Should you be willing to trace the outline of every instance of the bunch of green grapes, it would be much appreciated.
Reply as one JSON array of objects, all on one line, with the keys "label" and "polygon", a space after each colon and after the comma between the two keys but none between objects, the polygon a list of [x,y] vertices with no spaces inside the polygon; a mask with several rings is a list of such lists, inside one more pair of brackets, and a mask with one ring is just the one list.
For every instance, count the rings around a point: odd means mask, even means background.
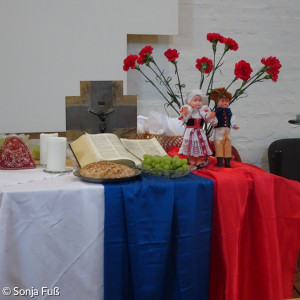
[{"label": "bunch of green grapes", "polygon": [[162,156],[145,154],[143,157],[142,166],[145,170],[188,170],[187,159],[181,159],[176,155],[172,157],[168,155]]}]

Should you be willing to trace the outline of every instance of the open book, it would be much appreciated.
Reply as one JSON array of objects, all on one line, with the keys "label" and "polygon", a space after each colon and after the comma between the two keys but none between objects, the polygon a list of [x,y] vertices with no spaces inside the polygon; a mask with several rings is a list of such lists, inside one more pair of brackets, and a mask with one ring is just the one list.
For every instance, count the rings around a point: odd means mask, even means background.
[{"label": "open book", "polygon": [[104,160],[111,160],[128,159],[133,161],[136,165],[140,164],[144,154],[158,155],[163,156],[167,154],[160,144],[155,138],[149,139],[120,139],[114,134],[109,133],[91,134],[86,133],[81,136],[70,144],[70,147],[78,163],[82,167],[89,163]]}]

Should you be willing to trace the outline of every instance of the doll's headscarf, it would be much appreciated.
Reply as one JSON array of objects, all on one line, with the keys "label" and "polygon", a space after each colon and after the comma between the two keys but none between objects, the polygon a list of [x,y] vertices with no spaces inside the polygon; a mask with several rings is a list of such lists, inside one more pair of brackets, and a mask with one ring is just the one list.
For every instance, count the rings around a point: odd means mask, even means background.
[{"label": "doll's headscarf", "polygon": [[187,94],[186,99],[185,97],[185,102],[186,104],[190,104],[190,100],[191,101],[193,97],[198,95],[202,97],[203,100],[205,100],[203,92],[199,89],[194,89],[190,91]]}]

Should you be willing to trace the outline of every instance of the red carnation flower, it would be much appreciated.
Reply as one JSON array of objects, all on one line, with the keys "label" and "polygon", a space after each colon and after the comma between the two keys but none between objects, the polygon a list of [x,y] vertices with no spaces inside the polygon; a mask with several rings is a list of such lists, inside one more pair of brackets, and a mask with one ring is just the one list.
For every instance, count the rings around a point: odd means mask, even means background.
[{"label": "red carnation flower", "polygon": [[237,51],[238,50],[238,46],[239,47],[237,42],[231,38],[226,38],[224,41],[225,45],[225,49],[226,51],[229,50]]},{"label": "red carnation flower", "polygon": [[164,52],[164,54],[169,61],[172,62],[176,60],[179,56],[179,52],[175,49],[168,49],[168,50]]},{"label": "red carnation flower", "polygon": [[243,60],[242,60],[235,64],[235,68],[234,73],[237,79],[238,78],[244,80],[242,81],[247,81],[251,76],[252,71],[253,71],[250,64],[247,62]]},{"label": "red carnation flower", "polygon": [[208,33],[207,36],[207,40],[212,43],[215,42],[215,43],[218,42],[223,43],[225,38],[221,35],[218,33]]},{"label": "red carnation flower", "polygon": [[124,71],[128,71],[130,68],[133,69],[134,69],[136,65],[136,61],[138,58],[138,56],[137,55],[133,55],[131,54],[129,55],[125,58],[123,62],[124,62],[123,69]]},{"label": "red carnation flower", "polygon": [[138,64],[141,64],[139,65],[146,63],[144,62],[149,62],[150,60],[153,49],[153,47],[149,46],[145,46],[144,49],[143,47],[139,53]]},{"label": "red carnation flower", "polygon": [[149,46],[145,46],[144,49],[143,47],[139,53],[139,56],[144,58],[148,55],[151,55],[153,50],[153,47]]},{"label": "red carnation flower", "polygon": [[281,65],[279,60],[275,57],[273,57],[271,56],[266,59],[264,58],[261,59],[261,61],[267,68],[266,72],[267,74],[271,74],[272,81],[275,82],[277,81],[278,77],[279,71],[282,65]]},{"label": "red carnation flower", "polygon": [[206,57],[202,57],[201,59],[196,59],[196,63],[195,67],[201,72],[208,74],[212,71],[213,67],[213,63],[212,60]]},{"label": "red carnation flower", "polygon": [[139,58],[138,56],[137,62],[139,65],[143,65],[144,63],[144,58],[140,56]]}]

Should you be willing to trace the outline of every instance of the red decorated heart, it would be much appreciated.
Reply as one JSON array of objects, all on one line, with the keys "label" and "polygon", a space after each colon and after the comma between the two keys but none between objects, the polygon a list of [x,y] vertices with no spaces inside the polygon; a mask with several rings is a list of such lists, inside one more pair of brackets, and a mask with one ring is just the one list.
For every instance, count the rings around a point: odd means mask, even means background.
[{"label": "red decorated heart", "polygon": [[36,167],[35,163],[26,144],[19,138],[14,136],[9,138],[5,139],[2,149],[0,151],[0,169],[14,170],[21,169],[30,169]]}]

